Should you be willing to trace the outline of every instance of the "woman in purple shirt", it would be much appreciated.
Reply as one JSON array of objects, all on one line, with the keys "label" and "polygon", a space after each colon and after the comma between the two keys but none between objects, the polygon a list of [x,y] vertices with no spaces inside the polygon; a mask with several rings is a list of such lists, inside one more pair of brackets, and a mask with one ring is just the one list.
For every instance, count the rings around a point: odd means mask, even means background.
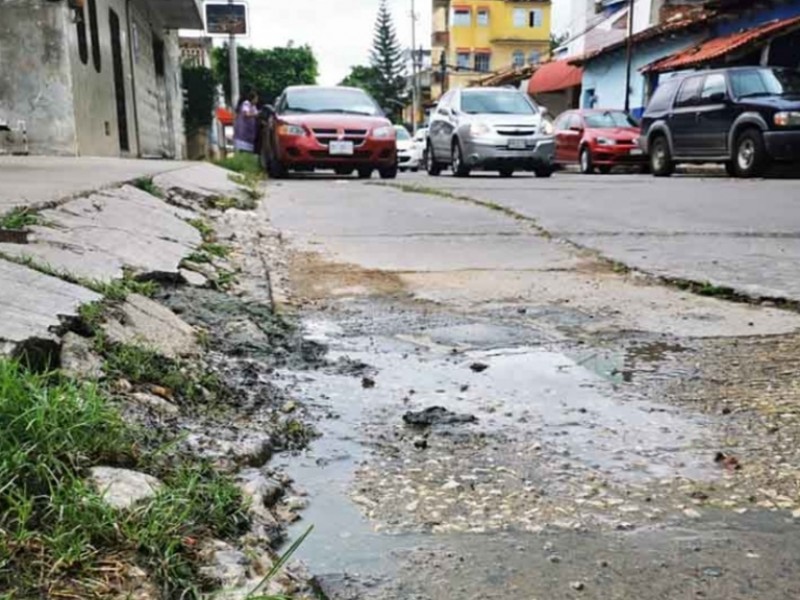
[{"label": "woman in purple shirt", "polygon": [[257,107],[258,99],[258,94],[254,91],[250,91],[247,95],[242,97],[237,105],[236,116],[234,126],[234,146],[237,151],[253,153],[255,150],[255,145],[257,136],[258,118],[259,112]]}]

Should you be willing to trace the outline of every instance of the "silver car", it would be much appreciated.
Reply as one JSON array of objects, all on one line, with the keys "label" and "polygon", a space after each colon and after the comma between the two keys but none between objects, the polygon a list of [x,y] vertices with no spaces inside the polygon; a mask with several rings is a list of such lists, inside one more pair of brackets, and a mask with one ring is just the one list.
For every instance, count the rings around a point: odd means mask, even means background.
[{"label": "silver car", "polygon": [[534,171],[538,177],[549,177],[554,171],[555,144],[552,125],[545,115],[546,110],[540,107],[524,93],[512,88],[469,88],[451,90],[442,97],[430,119],[425,158],[428,174],[436,176],[449,165],[454,175],[462,177],[469,175],[472,170],[498,171],[504,177],[511,177],[515,170]]}]

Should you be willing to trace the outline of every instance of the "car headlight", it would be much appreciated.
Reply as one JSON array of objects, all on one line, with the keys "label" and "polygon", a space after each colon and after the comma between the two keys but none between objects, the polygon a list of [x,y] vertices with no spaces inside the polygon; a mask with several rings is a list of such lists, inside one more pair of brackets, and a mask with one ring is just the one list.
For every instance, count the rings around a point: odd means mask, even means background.
[{"label": "car headlight", "polygon": [[291,124],[281,124],[278,129],[278,134],[285,136],[306,136],[306,131],[302,126]]},{"label": "car headlight", "polygon": [[488,124],[481,122],[475,122],[470,125],[470,132],[471,136],[476,137],[480,137],[490,135],[492,132],[492,128]]},{"label": "car headlight", "polygon": [[549,136],[554,134],[554,126],[551,121],[547,119],[543,119],[540,128],[540,133],[544,135],[548,135]]},{"label": "car headlight", "polygon": [[605,137],[598,137],[597,139],[596,137],[596,142],[600,145],[615,145],[616,142],[613,139]]},{"label": "car headlight", "polygon": [[384,126],[376,128],[372,131],[372,137],[380,139],[390,139],[396,137],[396,131],[393,126]]},{"label": "car headlight", "polygon": [[800,112],[796,111],[786,111],[782,112],[775,113],[773,120],[775,125],[780,127],[795,126],[800,126]]}]

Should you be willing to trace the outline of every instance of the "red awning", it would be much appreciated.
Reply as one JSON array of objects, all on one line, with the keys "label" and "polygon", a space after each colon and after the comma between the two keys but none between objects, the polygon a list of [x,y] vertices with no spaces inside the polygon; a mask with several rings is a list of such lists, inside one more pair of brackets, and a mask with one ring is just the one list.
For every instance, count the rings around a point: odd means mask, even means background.
[{"label": "red awning", "polygon": [[583,72],[582,68],[570,65],[567,60],[562,60],[541,64],[534,73],[529,82],[528,93],[532,95],[563,90],[573,87],[581,85]]},{"label": "red awning", "polygon": [[789,19],[768,22],[757,27],[723,37],[712,39],[691,48],[679,52],[650,64],[641,71],[647,72],[664,72],[688,69],[713,62],[744,47],[763,41],[784,33],[789,29],[795,27],[800,27],[800,17],[794,17]]}]

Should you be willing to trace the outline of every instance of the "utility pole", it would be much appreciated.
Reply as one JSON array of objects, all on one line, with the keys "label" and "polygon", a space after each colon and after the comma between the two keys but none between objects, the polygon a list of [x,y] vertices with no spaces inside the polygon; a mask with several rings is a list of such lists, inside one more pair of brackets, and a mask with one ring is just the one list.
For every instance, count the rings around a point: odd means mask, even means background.
[{"label": "utility pole", "polygon": [[417,17],[415,9],[415,0],[411,0],[412,39],[411,48],[412,70],[412,134],[415,135],[417,131],[418,101],[419,100],[417,63],[416,46],[416,23]]},{"label": "utility pole", "polygon": [[634,14],[635,0],[629,0],[628,29],[626,55],[626,73],[625,96],[625,111],[627,114],[630,110],[630,93],[632,70],[633,33],[634,25]]},{"label": "utility pole", "polygon": [[[229,34],[229,67],[231,83],[231,105],[235,108],[240,96],[239,74],[238,61],[238,50],[233,26],[231,23]],[[233,0],[228,0],[229,5],[233,6]]]}]

